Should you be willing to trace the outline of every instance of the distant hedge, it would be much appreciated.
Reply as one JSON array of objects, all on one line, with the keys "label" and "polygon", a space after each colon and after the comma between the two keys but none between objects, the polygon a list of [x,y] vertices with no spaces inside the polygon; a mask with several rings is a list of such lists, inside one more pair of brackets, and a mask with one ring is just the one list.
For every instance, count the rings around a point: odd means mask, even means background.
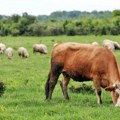
[{"label": "distant hedge", "polygon": [[[30,15],[26,14],[28,13],[23,13],[23,15],[21,16],[17,15],[13,15],[8,17],[3,18],[5,19],[0,20],[0,36],[8,36],[6,35],[19,36],[21,35],[26,36],[45,36],[62,35],[66,35],[70,36],[79,35],[87,35],[91,34],[98,35],[109,35],[107,34],[114,35],[119,35],[120,33],[120,10],[117,10],[113,11],[111,16],[110,17],[102,18],[94,18],[88,17],[69,19],[63,20],[59,20],[53,19],[45,22],[38,20],[38,17]],[[74,14],[76,15],[75,12]]]}]

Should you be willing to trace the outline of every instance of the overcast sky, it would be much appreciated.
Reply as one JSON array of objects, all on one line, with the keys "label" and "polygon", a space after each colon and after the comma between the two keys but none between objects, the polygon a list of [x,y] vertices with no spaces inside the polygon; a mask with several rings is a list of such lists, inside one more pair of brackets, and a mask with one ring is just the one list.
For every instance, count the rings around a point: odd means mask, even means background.
[{"label": "overcast sky", "polygon": [[35,15],[48,15],[52,12],[57,11],[64,11],[62,10],[69,11],[75,10],[84,11],[88,11],[90,12],[94,10],[100,11],[104,11],[107,10],[112,11],[116,9],[120,9],[120,0],[0,0],[0,13],[1,15],[5,15],[20,14],[20,16],[23,12],[27,12],[28,14]]}]

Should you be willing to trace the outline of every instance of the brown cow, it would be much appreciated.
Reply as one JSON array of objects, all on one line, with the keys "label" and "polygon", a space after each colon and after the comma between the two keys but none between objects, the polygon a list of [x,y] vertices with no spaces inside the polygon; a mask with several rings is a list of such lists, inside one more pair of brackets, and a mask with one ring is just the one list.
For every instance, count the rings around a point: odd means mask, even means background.
[{"label": "brown cow", "polygon": [[120,77],[116,59],[113,53],[109,50],[103,47],[91,45],[89,44],[83,44],[68,42],[69,43],[64,43],[56,44],[53,48],[51,59],[51,67],[45,87],[46,99],[51,99],[54,88],[58,80],[59,75],[62,73],[63,75],[63,79],[60,85],[62,85],[61,86],[65,99],[69,99],[69,97],[67,91],[67,86],[69,82],[70,78],[71,78],[74,80],[81,82],[86,81],[93,80],[94,85],[97,95],[98,99],[98,103],[100,104],[102,103],[101,94],[101,87],[105,88],[105,90],[110,91],[111,91],[112,95],[112,98],[113,102],[116,106],[120,106],[120,100],[118,100],[120,92]]}]

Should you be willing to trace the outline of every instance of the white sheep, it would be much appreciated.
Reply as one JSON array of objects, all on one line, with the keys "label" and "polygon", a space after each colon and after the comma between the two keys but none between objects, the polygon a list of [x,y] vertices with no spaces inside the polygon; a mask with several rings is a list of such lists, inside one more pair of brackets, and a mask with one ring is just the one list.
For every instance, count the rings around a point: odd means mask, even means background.
[{"label": "white sheep", "polygon": [[8,47],[5,52],[9,60],[10,59],[13,57],[13,49],[14,48]]},{"label": "white sheep", "polygon": [[47,54],[48,53],[47,50],[47,46],[43,44],[34,44],[33,47],[33,53],[38,52],[42,54]]},{"label": "white sheep", "polygon": [[2,54],[6,48],[6,45],[2,43],[0,43],[0,54]]},{"label": "white sheep", "polygon": [[103,46],[110,50],[114,50],[115,48],[115,47],[112,41],[110,40],[106,39],[104,40],[103,41]]},{"label": "white sheep", "polygon": [[107,39],[103,40],[103,46],[111,50],[120,50],[120,44],[117,42],[110,40]]},{"label": "white sheep", "polygon": [[116,50],[120,50],[120,44],[117,42],[113,41],[114,46]]},{"label": "white sheep", "polygon": [[97,42],[92,42],[92,45],[99,46],[99,43]]},{"label": "white sheep", "polygon": [[18,53],[21,58],[28,58],[29,56],[29,55],[26,48],[23,47],[19,47],[18,49]]}]

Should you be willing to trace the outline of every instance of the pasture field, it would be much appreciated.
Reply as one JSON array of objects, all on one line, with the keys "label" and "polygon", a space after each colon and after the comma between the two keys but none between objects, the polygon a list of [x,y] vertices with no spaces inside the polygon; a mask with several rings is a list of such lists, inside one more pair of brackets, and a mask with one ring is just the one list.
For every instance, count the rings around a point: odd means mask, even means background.
[{"label": "pasture field", "polygon": [[[14,47],[14,55],[12,60],[8,60],[5,54],[0,55],[0,82],[4,82],[6,87],[5,93],[0,97],[0,120],[105,120],[120,120],[120,108],[114,107],[111,97],[109,92],[105,92],[102,88],[102,96],[103,104],[98,106],[97,102],[97,98],[95,93],[91,94],[87,93],[88,92],[82,93],[74,93],[69,90],[68,91],[70,97],[69,101],[63,99],[62,91],[58,82],[53,93],[52,101],[46,101],[45,99],[44,88],[50,66],[50,57],[53,44],[57,42],[65,42],[70,41],[84,43],[90,43],[96,40],[102,46],[102,39],[109,39],[114,40],[120,43],[120,36],[75,36],[71,37],[65,36],[52,36],[48,37],[0,37],[0,42],[4,43],[8,46]],[[42,55],[38,53],[33,54],[32,49],[32,45],[35,43],[43,43],[47,45],[48,49],[48,55]],[[18,55],[17,48],[21,46],[26,47],[30,55],[28,59],[21,59]],[[73,86],[71,85],[77,86],[83,83],[81,83],[71,80],[68,87]],[[120,63],[120,51],[114,51],[116,57],[119,65]],[[87,84],[93,85],[92,82],[84,82]],[[58,79],[61,80],[61,77]]]}]

